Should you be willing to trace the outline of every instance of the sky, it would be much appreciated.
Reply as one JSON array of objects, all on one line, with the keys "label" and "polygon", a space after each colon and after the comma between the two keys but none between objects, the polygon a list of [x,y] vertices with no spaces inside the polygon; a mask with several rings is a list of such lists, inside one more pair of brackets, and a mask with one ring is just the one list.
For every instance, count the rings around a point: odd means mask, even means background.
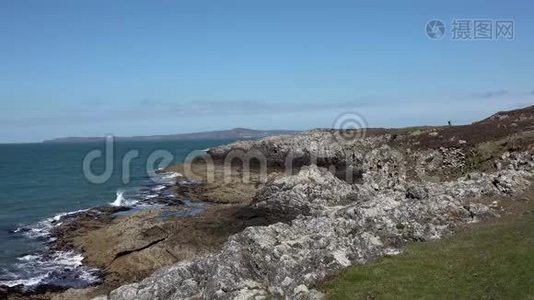
[{"label": "sky", "polygon": [[[110,1],[0,0],[0,143],[17,142],[34,142],[62,136],[101,136],[112,134],[120,136],[180,133],[244,127],[258,129],[307,129],[334,126],[340,115],[354,111],[371,127],[395,127],[421,125],[466,124],[499,111],[534,105],[534,1],[518,1],[266,1]],[[513,20],[514,40],[459,40],[453,38],[453,24],[454,20]],[[430,39],[424,30],[427,23],[434,18],[444,23],[445,33],[442,39]]]}]

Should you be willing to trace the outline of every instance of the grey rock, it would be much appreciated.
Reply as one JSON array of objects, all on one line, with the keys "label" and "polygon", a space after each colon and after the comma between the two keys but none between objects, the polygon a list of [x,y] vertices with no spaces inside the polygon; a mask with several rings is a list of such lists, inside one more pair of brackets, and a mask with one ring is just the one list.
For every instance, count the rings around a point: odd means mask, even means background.
[{"label": "grey rock", "polygon": [[[344,180],[327,168],[322,168],[320,158],[315,164],[300,167],[300,172],[268,180],[260,189],[250,209],[260,209],[295,216],[290,223],[277,223],[267,226],[250,227],[230,237],[218,253],[179,263],[169,268],[160,270],[139,283],[123,286],[110,293],[109,300],[138,299],[182,299],[193,298],[216,299],[264,299],[268,298],[307,299],[321,299],[325,296],[310,287],[350,265],[363,264],[376,257],[398,253],[408,242],[435,239],[452,232],[459,226],[497,215],[491,208],[476,201],[480,196],[497,194],[505,196],[524,190],[529,184],[528,177],[532,175],[533,158],[531,153],[502,156],[502,164],[512,166],[493,174],[473,173],[455,180],[439,183],[423,180],[407,179],[406,170],[410,168],[400,156],[404,155],[386,146],[375,147],[385,137],[380,137],[334,143],[332,135],[322,131],[314,131],[291,137],[272,137],[252,142],[241,142],[209,150],[212,154],[221,157],[233,149],[258,149],[265,152],[271,164],[281,163],[281,154],[293,151],[306,155],[322,147],[322,162],[343,160],[348,164],[358,165],[362,171],[360,183]],[[466,156],[459,149],[438,149],[429,155],[441,155],[444,167],[461,167]],[[430,154],[412,151],[412,158],[426,157]],[[347,148],[352,151],[347,159]]]},{"label": "grey rock", "polygon": [[426,188],[426,187],[419,185],[410,185],[406,190],[406,197],[412,199],[420,199],[418,200],[424,199],[428,197],[428,191]]}]

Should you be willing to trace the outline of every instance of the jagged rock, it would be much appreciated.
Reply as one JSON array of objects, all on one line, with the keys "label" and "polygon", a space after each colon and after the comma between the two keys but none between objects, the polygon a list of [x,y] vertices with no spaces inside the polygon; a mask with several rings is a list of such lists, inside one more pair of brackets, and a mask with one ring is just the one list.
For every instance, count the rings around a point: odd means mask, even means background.
[{"label": "jagged rock", "polygon": [[475,220],[492,218],[497,216],[497,215],[493,210],[492,208],[482,204],[478,203],[471,203],[468,208],[468,209],[474,218],[476,218]]},{"label": "jagged rock", "polygon": [[[274,214],[291,216],[292,221],[264,226],[249,227],[229,238],[218,253],[181,262],[169,268],[158,271],[141,282],[120,287],[109,294],[109,300],[144,299],[182,299],[193,298],[216,299],[262,299],[266,298],[321,299],[323,295],[309,287],[348,266],[365,263],[376,257],[398,253],[408,242],[435,239],[451,232],[461,225],[496,216],[493,209],[475,200],[486,195],[510,195],[526,188],[534,166],[532,152],[504,154],[499,161],[503,167],[495,173],[474,172],[452,180],[435,182],[424,176],[408,176],[409,173],[428,172],[436,168],[460,169],[465,166],[466,156],[462,149],[443,147],[426,151],[413,151],[399,152],[386,144],[392,138],[384,134],[356,140],[336,140],[333,132],[317,130],[294,136],[271,137],[257,141],[246,141],[211,149],[209,153],[220,160],[236,149],[261,153],[270,165],[284,165],[289,154],[300,170],[294,170],[288,175],[270,179],[261,186],[250,208],[266,210]],[[340,176],[340,167],[344,170],[358,168],[360,176],[356,182]],[[411,162],[420,162],[421,171]]]},{"label": "jagged rock", "polygon": [[277,178],[269,182],[261,188],[256,197],[256,201],[253,208],[260,208],[283,214],[309,214],[316,210],[322,210],[326,207],[341,205],[356,200],[352,198],[357,196],[352,186],[341,180],[335,177],[328,171],[315,165],[305,167],[295,176],[289,176]]},{"label": "jagged rock", "polygon": [[426,187],[418,185],[410,185],[406,190],[406,196],[407,198],[416,199],[420,199],[418,200],[424,199],[428,197],[428,191],[426,188]]},{"label": "jagged rock", "polygon": [[[496,174],[493,178],[492,183],[501,193],[507,194],[511,194],[515,191],[517,186],[524,186],[528,184],[528,181],[524,178],[525,174],[518,174],[512,171],[505,172],[507,171],[501,171]],[[517,171],[520,172],[522,171]]]}]

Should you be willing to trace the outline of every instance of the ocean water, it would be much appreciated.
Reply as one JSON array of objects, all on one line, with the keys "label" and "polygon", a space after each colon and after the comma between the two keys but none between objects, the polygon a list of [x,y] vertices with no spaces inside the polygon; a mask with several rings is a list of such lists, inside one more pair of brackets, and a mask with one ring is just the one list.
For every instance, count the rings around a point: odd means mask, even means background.
[{"label": "ocean water", "polygon": [[[91,150],[100,149],[104,155],[94,160],[91,167],[95,174],[100,174],[106,167],[106,148],[104,142],[77,144],[0,144],[0,285],[14,286],[21,284],[28,288],[44,284],[69,287],[82,287],[98,280],[98,271],[81,265],[83,257],[80,253],[71,252],[49,251],[49,246],[53,239],[49,234],[50,227],[55,226],[74,212],[104,205],[139,205],[165,187],[159,182],[155,182],[147,175],[147,162],[154,152],[163,150],[167,154],[171,154],[172,163],[182,162],[187,155],[193,151],[228,143],[233,140],[197,140],[193,141],[170,141],[116,142],[113,149],[112,172],[109,180],[98,184],[92,183],[84,176],[83,167],[84,158]],[[138,151],[139,156],[130,161],[129,183],[123,183],[123,155],[132,150]],[[174,174],[161,174],[162,179],[172,179]],[[161,160],[149,164],[155,168]]]}]

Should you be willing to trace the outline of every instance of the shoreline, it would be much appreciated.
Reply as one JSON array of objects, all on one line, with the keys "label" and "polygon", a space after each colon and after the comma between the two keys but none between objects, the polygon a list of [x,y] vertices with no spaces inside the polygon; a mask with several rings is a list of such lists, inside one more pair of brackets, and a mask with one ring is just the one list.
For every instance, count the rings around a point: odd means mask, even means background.
[{"label": "shoreline", "polygon": [[[67,214],[69,219],[63,219],[60,225],[51,229],[51,235],[54,239],[48,251],[73,251],[83,256],[83,266],[97,270],[99,281],[80,289],[66,288],[44,285],[40,285],[29,291],[24,291],[22,286],[4,288],[4,293],[9,295],[10,299],[37,298],[54,299],[72,292],[82,299],[90,299],[100,293],[107,292],[122,285],[143,279],[158,269],[186,259],[215,252],[220,248],[227,238],[249,226],[266,225],[279,220],[271,220],[260,212],[249,213],[246,209],[256,191],[257,181],[241,185],[241,196],[230,200],[228,193],[233,194],[236,190],[234,185],[232,190],[223,190],[218,194],[214,191],[224,185],[219,181],[211,184],[201,183],[199,177],[190,178],[178,177],[176,182],[157,192],[175,195],[170,199],[166,197],[151,197],[146,204],[142,201],[133,206],[114,206],[110,204]],[[175,165],[161,171],[162,174],[176,174],[183,165]],[[205,166],[201,164],[194,164],[195,172],[200,175]],[[224,167],[217,165],[218,176],[224,174]],[[240,177],[238,169],[232,169],[234,176]],[[158,257],[157,262],[149,257]]]},{"label": "shoreline", "polygon": [[[195,176],[171,188],[180,207],[166,206],[123,215],[77,220],[76,228],[66,227],[58,241],[85,254],[84,264],[102,268],[105,282],[93,287],[44,294],[51,299],[89,299],[107,294],[112,299],[128,299],[129,295],[139,295],[147,299],[171,294],[175,297],[240,297],[276,295],[282,297],[308,298],[323,297],[313,286],[350,265],[363,264],[378,257],[399,253],[409,243],[440,238],[474,222],[494,218],[531,184],[534,165],[534,137],[532,133],[534,114],[527,109],[527,113],[505,115],[501,113],[473,125],[436,128],[419,128],[370,131],[363,140],[335,140],[329,130],[318,130],[292,136],[271,137],[256,141],[245,141],[212,148],[207,152],[215,161],[213,173],[215,180],[206,182],[206,164],[192,163]],[[243,183],[244,167],[221,164],[234,150],[259,153],[265,156],[267,167],[264,175],[261,168],[250,168],[250,181]],[[281,169],[289,152],[298,154],[294,172]],[[204,212],[185,217],[182,208],[188,205],[200,204]],[[323,156],[314,157],[309,154],[316,144],[324,148]],[[185,174],[183,164],[164,171]],[[488,204],[486,199],[498,199]],[[356,178],[346,179],[347,173]]]},{"label": "shoreline", "polygon": [[[123,191],[118,190],[116,199],[113,203],[67,212],[62,212],[31,225],[25,225],[14,230],[13,233],[21,234],[31,239],[42,239],[43,248],[34,253],[27,253],[18,260],[39,263],[39,260],[50,261],[52,269],[54,262],[64,269],[55,274],[56,279],[37,275],[31,278],[14,280],[9,285],[0,285],[0,295],[9,294],[24,296],[32,296],[63,292],[71,288],[85,288],[100,284],[105,276],[102,269],[90,263],[84,250],[72,242],[72,236],[80,232],[86,232],[109,225],[114,219],[142,212],[146,210],[160,209],[166,207],[174,207],[186,211],[188,207],[195,209],[193,205],[181,201],[172,197],[172,191],[176,183],[163,183],[159,182],[131,188],[146,191],[146,198],[134,201],[128,201],[122,196]],[[163,179],[176,178],[175,174],[170,172],[160,172]],[[29,267],[39,268],[39,265]]]}]

